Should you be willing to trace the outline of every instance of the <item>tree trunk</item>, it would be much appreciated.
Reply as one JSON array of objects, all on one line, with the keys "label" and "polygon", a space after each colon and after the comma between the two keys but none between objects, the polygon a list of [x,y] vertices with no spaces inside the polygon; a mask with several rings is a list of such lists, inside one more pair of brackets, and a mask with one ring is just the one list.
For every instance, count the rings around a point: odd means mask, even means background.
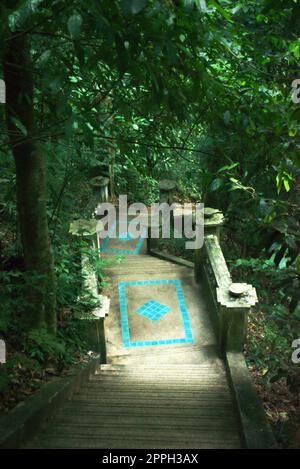
[{"label": "tree trunk", "polygon": [[33,91],[33,83],[32,70],[27,42],[24,34],[13,33],[15,37],[8,41],[4,54],[3,67],[6,86],[6,119],[12,152],[15,160],[16,168],[17,205],[21,236],[28,281],[28,297],[30,304],[25,320],[30,328],[45,328],[50,332],[56,332],[56,285],[53,258],[48,230],[46,196],[45,160],[41,147],[35,142],[37,135],[34,120]]}]

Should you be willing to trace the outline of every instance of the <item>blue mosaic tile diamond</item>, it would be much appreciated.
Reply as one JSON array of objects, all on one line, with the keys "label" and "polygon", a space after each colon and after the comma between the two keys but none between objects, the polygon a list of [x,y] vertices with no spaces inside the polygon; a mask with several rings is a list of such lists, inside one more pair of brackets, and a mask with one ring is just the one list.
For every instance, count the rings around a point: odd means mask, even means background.
[{"label": "blue mosaic tile diamond", "polygon": [[[128,348],[146,346],[170,345],[188,343],[193,343],[193,336],[190,323],[187,309],[185,304],[184,295],[181,283],[181,281],[177,279],[165,279],[163,280],[146,280],[142,281],[120,282],[118,286],[119,291],[120,307],[121,321],[122,339],[123,347]],[[165,284],[174,285],[176,289],[176,293],[182,319],[182,323],[185,333],[185,337],[170,339],[136,341],[132,341],[130,332],[127,305],[127,300],[126,289],[132,285],[143,287],[145,285],[156,285],[158,284]],[[158,309],[155,314],[151,314],[151,305],[155,304],[163,308],[168,308],[167,306],[163,305],[156,301],[150,300],[135,311],[139,311],[144,307],[145,309],[147,304],[150,309],[150,320],[156,320],[162,317]],[[167,313],[166,310],[162,315]],[[146,314],[145,317],[149,317]]]},{"label": "blue mosaic tile diamond", "polygon": [[158,320],[166,314],[171,311],[171,308],[160,303],[154,300],[150,300],[136,310],[137,313],[149,319],[154,321]]}]

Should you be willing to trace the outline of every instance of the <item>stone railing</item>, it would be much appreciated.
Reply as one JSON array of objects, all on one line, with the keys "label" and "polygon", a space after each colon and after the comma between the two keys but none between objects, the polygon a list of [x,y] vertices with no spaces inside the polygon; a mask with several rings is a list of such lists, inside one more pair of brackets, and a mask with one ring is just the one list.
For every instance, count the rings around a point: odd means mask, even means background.
[{"label": "stone railing", "polygon": [[233,283],[220,244],[220,233],[224,218],[220,212],[206,209],[207,213],[204,222],[204,246],[195,252],[195,259],[194,268],[196,281],[200,283],[206,292],[206,296],[211,304],[211,314],[217,337],[220,353],[225,362],[228,379],[240,421],[241,435],[243,446],[250,449],[271,448],[276,448],[276,443],[269,424],[266,418],[262,403],[253,386],[246,364],[243,352],[246,339],[248,315],[252,307],[258,302],[256,291],[251,285],[244,283]]},{"label": "stone railing", "polygon": [[248,284],[244,283],[234,283],[229,272],[220,244],[220,231],[224,221],[224,218],[221,212],[211,209],[205,209],[208,215],[205,214],[204,235],[204,244],[202,248],[195,251],[195,278],[198,283],[202,283],[206,289],[212,306],[211,310],[218,341],[220,351],[223,355],[226,351],[234,351],[239,352],[243,351],[246,337],[247,323],[248,315],[251,309],[258,301],[255,288]]},{"label": "stone railing", "polygon": [[[234,283],[229,272],[220,244],[220,239],[221,229],[224,222],[224,216],[219,210],[207,207],[204,210],[204,243],[202,247],[194,251],[194,267],[195,279],[204,289],[205,295],[211,306],[210,308],[211,316],[218,342],[220,353],[224,356],[227,351],[242,352],[244,348],[246,338],[247,322],[248,315],[251,309],[257,302],[256,290],[250,285],[243,283]],[[192,265],[191,263],[175,256],[161,252],[155,247],[157,244],[157,239],[151,239],[151,227],[155,231],[160,231],[160,223],[156,224],[148,224],[147,252],[150,254],[188,266]],[[180,211],[181,215],[175,214],[175,216],[182,216],[183,212]]]},{"label": "stone railing", "polygon": [[109,298],[99,293],[99,280],[95,271],[95,269],[88,254],[83,252],[81,261],[83,282],[83,291],[88,293],[95,300],[96,306],[91,313],[87,314],[81,316],[81,328],[82,334],[93,352],[100,353],[102,363],[106,363],[106,347],[105,334],[104,321],[109,312],[110,302]]},{"label": "stone railing", "polygon": [[86,294],[95,300],[95,307],[91,313],[87,314],[82,314],[80,318],[81,322],[81,334],[92,351],[100,354],[102,363],[106,363],[106,349],[104,321],[109,311],[110,302],[109,298],[99,293],[99,280],[91,258],[92,255],[97,255],[98,249],[98,234],[97,230],[101,222],[94,219],[88,220],[75,220],[70,226],[69,233],[85,241],[85,248],[81,252],[81,271],[83,282],[81,299],[84,299],[83,295]]}]

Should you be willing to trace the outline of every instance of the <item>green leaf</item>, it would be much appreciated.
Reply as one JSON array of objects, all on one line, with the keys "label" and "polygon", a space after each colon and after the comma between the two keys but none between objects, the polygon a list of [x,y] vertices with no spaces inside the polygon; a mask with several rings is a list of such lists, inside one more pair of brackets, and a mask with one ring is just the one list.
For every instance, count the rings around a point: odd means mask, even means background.
[{"label": "green leaf", "polygon": [[295,123],[291,123],[291,125],[289,127],[288,131],[288,135],[291,137],[295,137],[297,134],[297,124]]},{"label": "green leaf", "polygon": [[208,5],[212,5],[225,19],[231,22],[232,22],[230,14],[222,7],[221,6],[218,2],[219,1],[213,0],[209,0],[208,3]]},{"label": "green leaf", "polygon": [[238,166],[239,166],[239,163],[231,163],[233,164],[223,166],[216,172],[219,173],[220,173],[229,171]]},{"label": "green leaf", "polygon": [[286,179],[283,180],[283,181],[286,192],[289,192],[290,190],[290,185],[288,180]]},{"label": "green leaf", "polygon": [[11,117],[11,119],[15,125],[21,132],[24,136],[27,136],[28,133],[26,128],[17,118],[13,117]]},{"label": "green leaf", "polygon": [[289,51],[293,54],[296,59],[299,59],[300,57],[300,41],[298,38],[298,40],[294,42],[289,45]]},{"label": "green leaf", "polygon": [[283,175],[279,174],[276,176],[276,180],[277,192],[279,194],[281,190],[282,186],[282,176]]},{"label": "green leaf", "polygon": [[300,319],[300,303],[298,303],[298,304],[293,312],[293,315],[299,319]]},{"label": "green leaf", "polygon": [[74,38],[78,38],[80,36],[82,23],[83,21],[81,15],[77,14],[79,13],[74,13],[69,19],[67,24],[70,35]]}]

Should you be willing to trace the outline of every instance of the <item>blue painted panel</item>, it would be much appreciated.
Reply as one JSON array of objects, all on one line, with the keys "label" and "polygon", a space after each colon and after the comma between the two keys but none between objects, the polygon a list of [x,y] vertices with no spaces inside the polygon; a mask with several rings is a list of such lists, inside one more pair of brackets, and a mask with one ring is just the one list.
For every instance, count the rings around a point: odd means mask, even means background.
[{"label": "blue painted panel", "polygon": [[[184,298],[181,282],[177,279],[164,279],[162,280],[153,280],[139,281],[121,282],[118,284],[120,308],[121,321],[122,339],[123,347],[127,348],[132,347],[164,345],[191,343],[194,341],[189,318]],[[126,290],[126,286],[137,285],[141,286],[148,285],[157,285],[160,284],[172,284],[175,286],[183,327],[185,334],[185,338],[179,338],[143,341],[131,341],[130,334],[127,305]],[[154,300],[150,300],[135,311],[153,320],[159,320],[163,315],[168,313],[171,309]]]}]

